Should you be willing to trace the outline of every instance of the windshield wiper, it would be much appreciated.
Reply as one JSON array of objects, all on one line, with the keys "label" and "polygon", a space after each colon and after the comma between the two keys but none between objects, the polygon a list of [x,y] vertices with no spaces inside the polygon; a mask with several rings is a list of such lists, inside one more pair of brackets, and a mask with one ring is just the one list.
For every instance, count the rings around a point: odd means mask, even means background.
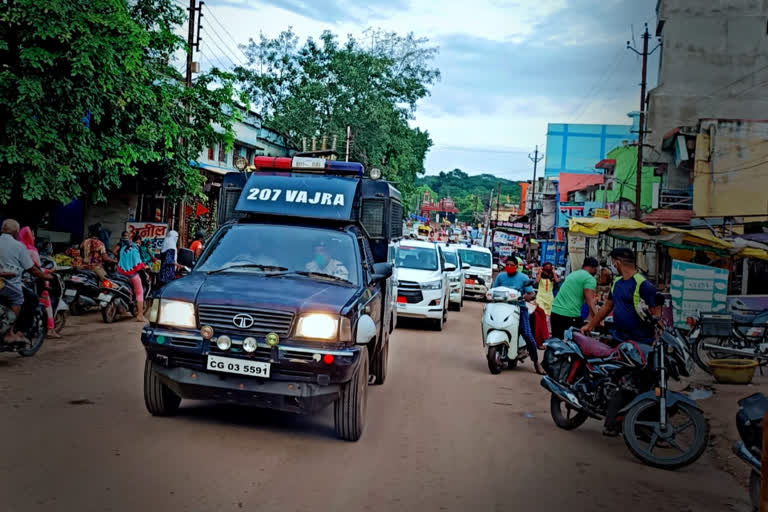
[{"label": "windshield wiper", "polygon": [[287,271],[288,269],[284,267],[276,266],[272,265],[254,264],[236,264],[227,266],[214,270],[208,271],[208,274],[212,274],[221,272],[232,269],[243,268],[253,268],[266,271],[271,271],[278,272]]},{"label": "windshield wiper", "polygon": [[355,284],[348,279],[342,278],[331,274],[319,272],[303,271],[294,271],[290,273],[292,273],[313,278],[317,278],[328,279],[342,282],[350,284]]}]

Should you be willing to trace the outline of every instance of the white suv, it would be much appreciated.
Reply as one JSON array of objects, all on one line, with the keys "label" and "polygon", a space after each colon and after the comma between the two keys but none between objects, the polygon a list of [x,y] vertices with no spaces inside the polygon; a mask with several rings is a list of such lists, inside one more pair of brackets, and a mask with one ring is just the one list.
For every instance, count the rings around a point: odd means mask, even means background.
[{"label": "white suv", "polygon": [[449,295],[449,287],[448,274],[456,270],[456,266],[446,262],[441,248],[436,243],[414,240],[404,240],[398,245],[395,263],[397,270],[397,314],[401,317],[406,317],[426,319],[431,321],[435,329],[441,330],[447,318]]},{"label": "white suv", "polygon": [[463,304],[463,299],[465,291],[465,272],[470,269],[470,265],[463,262],[458,251],[458,245],[446,243],[440,245],[446,262],[456,266],[455,270],[448,273],[449,283],[449,307],[451,307],[456,311],[461,311]]},{"label": "white suv", "polygon": [[479,297],[484,299],[486,293],[492,286],[492,255],[489,249],[479,246],[461,247],[460,245],[457,249],[463,263],[469,264],[470,268],[465,271],[465,296],[470,296]]}]

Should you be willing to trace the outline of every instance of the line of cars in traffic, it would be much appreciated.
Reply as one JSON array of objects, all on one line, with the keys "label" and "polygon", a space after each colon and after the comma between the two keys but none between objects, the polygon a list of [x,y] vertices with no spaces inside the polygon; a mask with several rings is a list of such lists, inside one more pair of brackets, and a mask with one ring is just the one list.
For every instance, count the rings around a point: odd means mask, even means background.
[{"label": "line of cars in traffic", "polygon": [[429,242],[419,240],[405,239],[391,245],[389,254],[390,260],[394,265],[397,289],[396,300],[397,317],[418,319],[431,324],[434,329],[442,330],[448,315],[448,311],[452,309],[458,311],[462,309],[465,297],[478,297],[483,298],[492,285],[492,256],[490,250],[480,246],[455,243]]}]

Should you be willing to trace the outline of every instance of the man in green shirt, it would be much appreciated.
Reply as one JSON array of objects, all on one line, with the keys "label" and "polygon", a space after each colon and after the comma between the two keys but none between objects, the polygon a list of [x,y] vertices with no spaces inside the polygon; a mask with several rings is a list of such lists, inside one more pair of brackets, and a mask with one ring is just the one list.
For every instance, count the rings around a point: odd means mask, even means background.
[{"label": "man in green shirt", "polygon": [[595,297],[596,283],[595,275],[598,267],[598,261],[592,257],[586,257],[582,269],[571,273],[565,278],[553,303],[551,317],[550,317],[552,336],[562,339],[565,331],[571,327],[581,327],[583,323],[581,315],[582,305],[586,302],[589,309],[589,317],[592,318],[596,311]]}]

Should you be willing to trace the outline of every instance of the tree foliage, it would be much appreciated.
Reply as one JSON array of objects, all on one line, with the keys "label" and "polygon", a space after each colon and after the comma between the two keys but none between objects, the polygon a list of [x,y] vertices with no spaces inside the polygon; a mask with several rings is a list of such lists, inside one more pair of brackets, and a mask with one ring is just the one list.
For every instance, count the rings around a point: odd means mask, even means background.
[{"label": "tree foliage", "polygon": [[[139,174],[155,177],[172,197],[200,193],[202,177],[190,164],[205,146],[220,140],[231,143],[233,93],[232,76],[216,71],[198,76],[192,87],[186,88],[182,76],[171,64],[173,55],[187,46],[175,30],[185,19],[185,13],[171,0],[58,0],[6,0],[0,14],[0,169],[4,178],[0,183],[0,205],[12,198],[49,199],[67,202],[76,196],[104,200],[108,191],[119,187],[124,177]],[[218,134],[212,123],[224,129]]]},{"label": "tree foliage", "polygon": [[419,191],[426,187],[441,198],[446,197],[453,198],[459,211],[458,219],[463,222],[468,222],[472,221],[476,212],[481,212],[488,209],[492,189],[496,195],[495,189],[500,183],[501,204],[520,204],[520,187],[518,183],[487,174],[475,175],[471,176],[460,169],[455,169],[449,172],[441,172],[437,175],[420,177],[416,182]]},{"label": "tree foliage", "polygon": [[378,167],[382,169],[384,177],[397,183],[407,200],[415,192],[414,179],[424,172],[424,158],[432,143],[427,132],[409,126],[419,100],[429,95],[429,87],[439,79],[439,71],[431,64],[438,50],[425,39],[370,30],[363,41],[350,36],[343,44],[331,32],[324,32],[318,40],[310,38],[300,45],[298,37],[289,29],[273,39],[261,35],[258,41],[251,40],[243,49],[248,58],[248,67],[236,69],[243,88],[269,125],[286,134],[293,144],[300,147],[303,139],[337,135],[338,149],[343,155],[347,125],[351,128],[353,138],[350,148],[350,160],[359,161],[367,168]]}]

